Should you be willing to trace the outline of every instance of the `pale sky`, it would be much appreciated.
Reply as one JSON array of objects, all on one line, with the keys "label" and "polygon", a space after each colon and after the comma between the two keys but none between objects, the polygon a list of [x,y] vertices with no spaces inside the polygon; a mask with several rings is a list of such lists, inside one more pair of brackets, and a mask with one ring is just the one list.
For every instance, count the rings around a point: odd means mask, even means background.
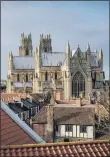
[{"label": "pale sky", "polygon": [[33,41],[33,45],[34,51],[39,42],[40,34],[41,32],[45,35],[50,32],[52,39],[52,47],[53,51],[64,51],[65,53],[66,48],[66,44],[69,39],[71,49],[76,49],[79,44],[82,51],[86,51],[87,45],[89,41],[91,48],[92,52],[97,49],[98,52],[101,47],[103,49],[104,59],[104,67],[106,79],[109,79],[109,2],[99,1],[95,2],[95,1],[86,2],[88,1],[76,2],[72,1],[68,2],[67,1],[63,2],[59,2],[55,1],[56,2],[46,1],[42,2],[32,1],[34,2],[28,1],[19,1],[15,2],[2,1],[1,4],[1,78],[6,80],[8,69],[8,55],[11,50],[13,54],[17,56],[20,44],[20,36],[23,31],[26,36],[31,32]]}]

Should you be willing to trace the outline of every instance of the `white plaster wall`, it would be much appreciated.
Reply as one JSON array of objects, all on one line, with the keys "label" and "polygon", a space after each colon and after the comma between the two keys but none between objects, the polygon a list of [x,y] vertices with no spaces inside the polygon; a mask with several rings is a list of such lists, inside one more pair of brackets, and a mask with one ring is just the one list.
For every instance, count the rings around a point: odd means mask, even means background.
[{"label": "white plaster wall", "polygon": [[84,138],[88,138],[87,133],[84,133]]},{"label": "white plaster wall", "polygon": [[73,137],[76,137],[76,125],[73,125]]},{"label": "white plaster wall", "polygon": [[72,132],[66,132],[66,136],[68,137],[72,137]]},{"label": "white plaster wall", "polygon": [[83,137],[83,132],[82,134],[81,132],[79,137]]},{"label": "white plaster wall", "polygon": [[81,126],[77,125],[77,137],[80,137],[80,127]]},{"label": "white plaster wall", "polygon": [[94,130],[93,132],[93,126],[88,126],[87,128],[87,132],[88,138],[93,138],[93,134]]},{"label": "white plaster wall", "polygon": [[61,136],[65,136],[65,125],[61,125],[61,131],[60,129],[61,133]]}]

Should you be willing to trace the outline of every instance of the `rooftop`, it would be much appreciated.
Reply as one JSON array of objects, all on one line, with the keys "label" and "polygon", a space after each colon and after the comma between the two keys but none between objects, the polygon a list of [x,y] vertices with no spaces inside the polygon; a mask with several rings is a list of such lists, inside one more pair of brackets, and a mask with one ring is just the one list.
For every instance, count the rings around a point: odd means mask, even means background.
[{"label": "rooftop", "polygon": [[1,120],[1,145],[5,145],[20,144],[24,144],[28,143],[26,144],[43,143],[41,142],[45,143],[45,141],[36,133],[24,122],[5,104],[2,101],[1,104],[0,108]]},{"label": "rooftop", "polygon": [[1,96],[1,101],[5,103],[11,102],[15,101],[13,100],[19,101],[22,99],[20,98],[25,98],[29,95],[26,93],[2,93]]},{"label": "rooftop", "polygon": [[[77,107],[69,107],[71,106],[67,107],[66,105],[66,107],[62,105],[62,107],[60,104],[59,108],[56,104],[54,107],[53,105],[53,110],[54,114],[53,112],[54,119],[57,123],[58,124],[77,124],[81,125],[79,124],[88,125],[94,125],[95,121],[95,110],[94,108]],[[40,111],[34,118],[33,116],[33,123],[47,123],[47,115],[49,111],[49,106],[44,106]]]},{"label": "rooftop", "polygon": [[103,157],[101,156],[106,157],[109,155],[110,155],[110,150],[109,152],[110,145],[109,140],[101,140],[97,141],[89,141],[83,142],[85,141],[77,142],[57,143],[39,144],[31,144],[21,145],[1,146],[1,150],[0,153],[1,157],[7,157],[5,156],[12,157],[29,157],[27,156],[36,157]]}]

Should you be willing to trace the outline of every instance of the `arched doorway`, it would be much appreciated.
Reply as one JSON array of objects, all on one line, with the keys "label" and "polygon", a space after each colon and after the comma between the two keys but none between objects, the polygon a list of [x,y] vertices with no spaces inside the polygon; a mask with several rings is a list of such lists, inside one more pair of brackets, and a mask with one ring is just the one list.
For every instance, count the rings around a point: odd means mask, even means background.
[{"label": "arched doorway", "polygon": [[83,75],[78,71],[74,76],[72,82],[72,95],[75,97],[79,97],[81,92],[82,94],[83,92],[84,97],[85,95],[85,79]]}]

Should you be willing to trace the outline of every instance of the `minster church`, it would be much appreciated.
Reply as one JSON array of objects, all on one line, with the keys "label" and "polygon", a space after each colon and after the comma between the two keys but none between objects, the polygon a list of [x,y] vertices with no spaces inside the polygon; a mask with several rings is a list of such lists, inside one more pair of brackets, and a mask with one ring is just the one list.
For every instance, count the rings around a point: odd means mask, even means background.
[{"label": "minster church", "polygon": [[99,52],[96,51],[92,53],[91,48],[89,44],[88,43],[87,49],[83,53],[79,45],[77,46],[76,50],[71,50],[69,42],[65,46],[65,52],[55,52],[52,48],[52,40],[49,34],[44,37],[42,33],[40,36],[40,40],[39,44],[36,48],[35,52],[33,52],[32,40],[31,33],[27,36],[25,36],[23,32],[21,36],[18,56],[13,56],[12,52],[9,53],[8,62],[8,69],[7,88],[7,92],[10,93],[16,92],[35,93],[42,93],[46,91],[54,91],[55,95],[60,95],[58,96],[62,99],[70,99],[74,97],[79,97],[79,96],[83,97],[88,98],[89,94],[90,96],[94,90],[98,90],[103,87],[105,76],[104,78],[103,63],[103,53],[101,48]]}]

